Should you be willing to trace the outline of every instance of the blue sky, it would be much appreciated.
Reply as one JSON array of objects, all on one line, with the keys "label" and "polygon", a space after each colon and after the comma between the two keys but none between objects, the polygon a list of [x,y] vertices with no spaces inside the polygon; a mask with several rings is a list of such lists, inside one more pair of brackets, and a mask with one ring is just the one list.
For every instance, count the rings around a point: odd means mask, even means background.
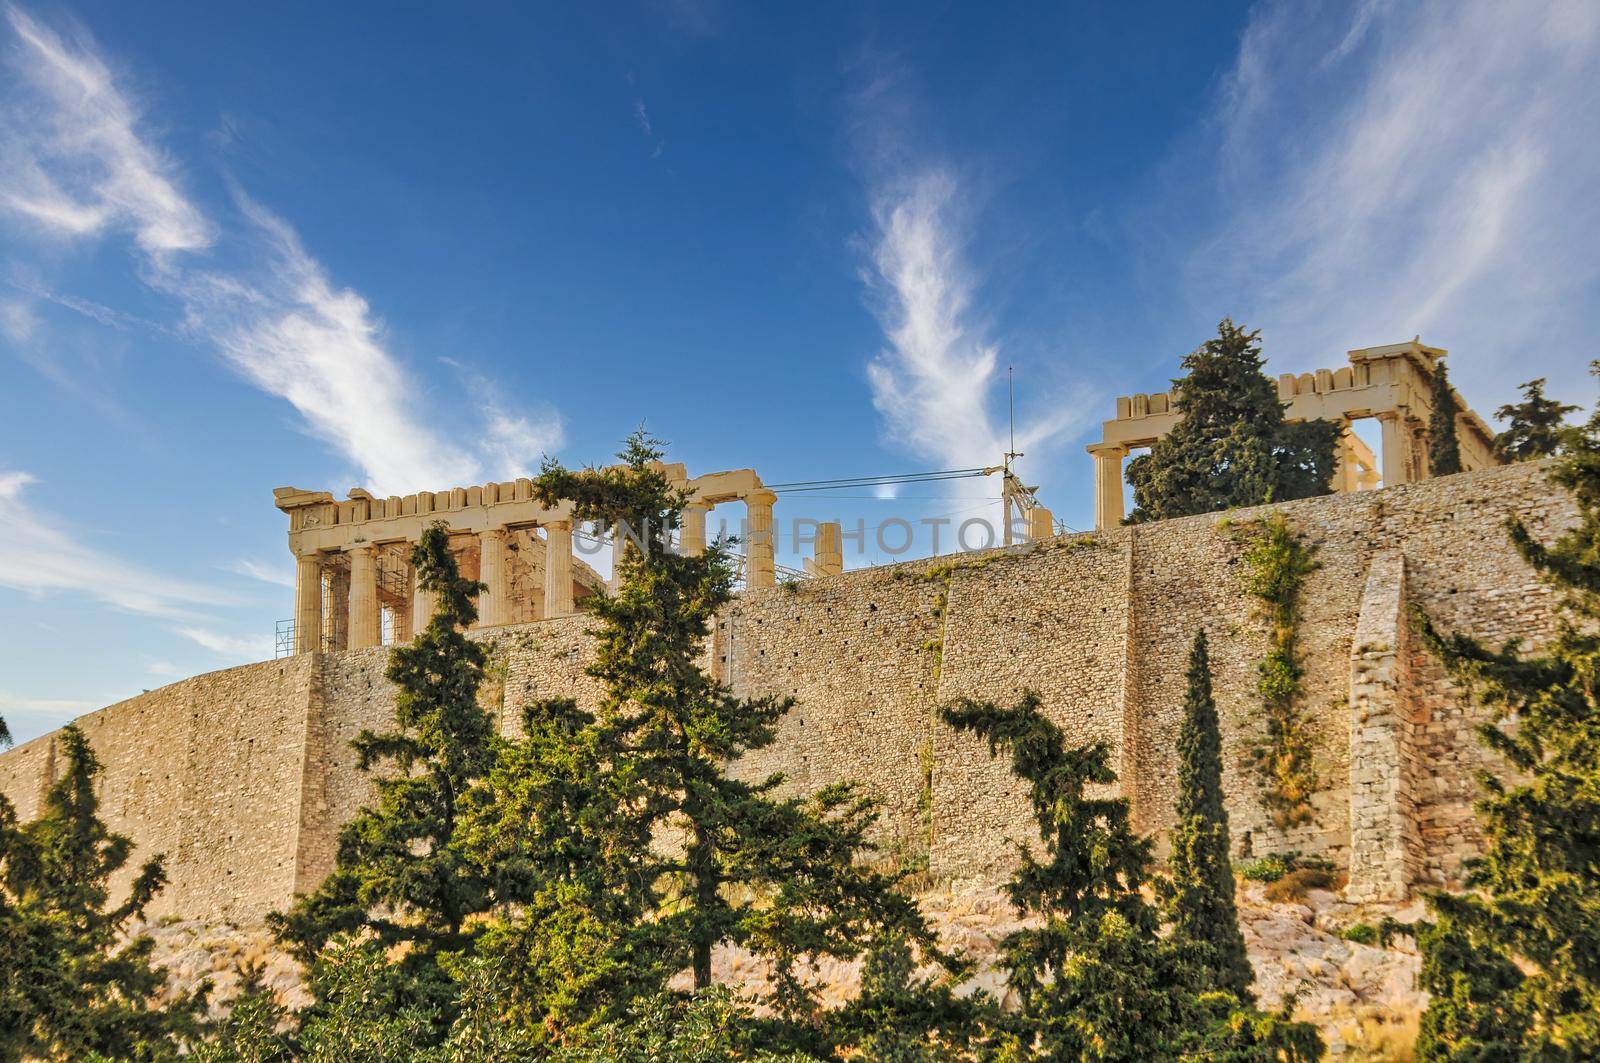
[{"label": "blue sky", "polygon": [[[185,675],[270,655],[273,621],[290,613],[289,562],[273,486],[401,492],[506,477],[535,467],[544,451],[571,463],[602,460],[643,420],[695,471],[752,466],[773,482],[992,464],[1004,446],[1006,366],[1015,367],[1020,468],[1062,520],[1077,528],[1092,522],[1087,443],[1118,393],[1160,389],[1224,314],[1261,328],[1274,372],[1340,365],[1347,349],[1411,338],[1450,348],[1456,385],[1486,415],[1535,375],[1568,401],[1590,401],[1586,364],[1600,353],[1600,5],[1558,2],[953,5],[742,5],[685,1],[561,11],[516,4],[0,4],[0,713],[22,739],[89,709]],[[995,511],[976,485],[924,484],[891,498],[785,497],[779,517],[934,519]]]}]

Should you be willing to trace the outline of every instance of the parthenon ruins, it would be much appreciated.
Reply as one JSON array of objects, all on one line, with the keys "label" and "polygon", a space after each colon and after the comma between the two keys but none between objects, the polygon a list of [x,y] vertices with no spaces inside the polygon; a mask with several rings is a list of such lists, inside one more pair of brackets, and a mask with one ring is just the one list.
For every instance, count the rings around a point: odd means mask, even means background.
[{"label": "parthenon ruins", "polygon": [[[533,498],[531,479],[524,479],[381,499],[357,487],[340,503],[329,493],[282,486],[274,491],[275,505],[289,516],[289,546],[296,559],[292,652],[357,649],[411,639],[418,618],[431,615],[430,594],[416,586],[409,561],[410,550],[432,522],[446,523],[462,574],[487,585],[478,601],[479,627],[488,628],[571,614],[605,583],[595,570],[573,555],[574,527],[570,502],[547,508]],[[693,554],[705,550],[707,516],[717,505],[741,500],[746,506],[745,583],[750,588],[773,587],[776,578],[771,510],[776,497],[750,469],[717,472],[690,479],[682,463],[661,466],[674,486],[689,492],[677,548]]]},{"label": "parthenon ruins", "polygon": [[[1448,351],[1424,345],[1416,338],[1410,342],[1348,351],[1350,367],[1279,376],[1278,393],[1290,421],[1325,419],[1345,425],[1334,490],[1337,494],[1405,484],[1428,477],[1426,431],[1431,408],[1430,393],[1436,364]],[[1095,460],[1095,526],[1099,531],[1119,525],[1124,517],[1123,462],[1134,448],[1148,447],[1171,431],[1181,417],[1169,392],[1118,397],[1115,417],[1103,423],[1103,440],[1086,448]],[[1464,472],[1501,465],[1493,450],[1494,433],[1458,394],[1457,432]],[[1376,456],[1350,429],[1352,420],[1375,417],[1381,424],[1381,457]]]}]

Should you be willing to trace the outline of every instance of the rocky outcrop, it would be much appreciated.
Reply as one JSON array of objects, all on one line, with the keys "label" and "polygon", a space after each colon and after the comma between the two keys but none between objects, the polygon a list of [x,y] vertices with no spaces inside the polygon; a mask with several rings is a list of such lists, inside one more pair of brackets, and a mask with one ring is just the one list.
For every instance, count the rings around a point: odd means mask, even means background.
[{"label": "rocky outcrop", "polygon": [[[1241,923],[1256,976],[1256,989],[1261,1005],[1274,1008],[1293,995],[1296,1016],[1320,1026],[1333,1058],[1348,1060],[1406,1060],[1426,998],[1415,986],[1420,959],[1410,938],[1398,938],[1388,947],[1355,943],[1342,936],[1352,926],[1392,917],[1408,923],[1422,915],[1421,905],[1359,905],[1345,902],[1333,893],[1312,889],[1301,903],[1271,903],[1259,885],[1250,884],[1238,893]],[[297,964],[275,948],[265,932],[191,922],[165,922],[145,928],[155,938],[157,962],[169,970],[171,991],[190,988],[209,978],[213,985],[213,1009],[224,1007],[239,991],[241,967],[260,966],[265,983],[291,1008],[309,1003]],[[1007,933],[1023,925],[1002,895],[992,892],[925,895],[922,906],[944,942],[975,961],[978,970],[967,987],[983,989],[1004,1003],[1009,1003],[1003,970],[998,967],[998,943]],[[768,974],[761,963],[741,950],[724,949],[713,958],[716,980],[754,991],[763,988]],[[827,1004],[843,1003],[857,992],[860,964],[829,962],[812,971]]]}]

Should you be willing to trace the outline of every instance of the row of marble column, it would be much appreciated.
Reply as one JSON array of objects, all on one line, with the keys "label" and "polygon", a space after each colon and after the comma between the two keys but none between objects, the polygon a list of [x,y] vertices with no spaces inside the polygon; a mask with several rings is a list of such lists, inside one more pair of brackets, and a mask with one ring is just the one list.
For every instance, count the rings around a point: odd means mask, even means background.
[{"label": "row of marble column", "polygon": [[[773,535],[773,507],[777,494],[765,489],[758,489],[743,496],[747,512],[745,530],[746,586],[752,589],[772,588],[776,583],[775,546]],[[693,502],[685,505],[680,515],[679,548],[684,554],[699,555],[705,551],[707,543],[707,517],[713,506],[707,503]]]},{"label": "row of marble column", "polygon": [[[382,641],[376,544],[361,544],[344,550],[349,562],[348,617],[344,641],[346,648],[357,649],[378,646]],[[478,599],[479,627],[501,626],[512,621],[509,598],[511,582],[507,542],[510,530],[500,526],[479,533],[479,580],[487,586]],[[572,559],[572,526],[569,520],[545,523],[544,617],[559,617],[575,612]],[[321,649],[324,635],[324,563],[322,554],[308,554],[297,557],[295,627],[296,653]],[[413,582],[409,614],[412,630],[417,630],[431,618],[436,608],[436,595]]]},{"label": "row of marble column", "polygon": [[[378,646],[382,641],[376,545],[366,544],[348,547],[348,620],[344,642],[346,648],[357,649]],[[509,528],[499,527],[479,532],[480,561],[479,580],[487,586],[478,599],[479,627],[493,627],[511,623]],[[575,611],[572,556],[573,532],[571,521],[562,520],[541,525],[546,531],[544,570],[544,617],[567,616]],[[764,489],[746,494],[746,585],[756,590],[776,585],[772,508],[777,495]],[[296,653],[321,649],[324,636],[324,555],[315,552],[297,557],[295,625]],[[686,505],[681,515],[679,550],[696,555],[705,552],[707,517],[713,505],[699,502]],[[434,594],[414,585],[410,614],[412,630],[419,629],[435,611]]]},{"label": "row of marble column", "polygon": [[[1420,467],[1423,453],[1418,443],[1420,424],[1393,411],[1375,415],[1381,424],[1381,485],[1387,487],[1411,482],[1422,477]],[[1123,465],[1130,452],[1128,444],[1100,443],[1087,447],[1095,462],[1094,488],[1096,529],[1103,530],[1119,527],[1125,515]],[[1353,470],[1354,454],[1349,445],[1341,445],[1337,453],[1339,465],[1334,481],[1337,490],[1372,489],[1378,482]]]}]

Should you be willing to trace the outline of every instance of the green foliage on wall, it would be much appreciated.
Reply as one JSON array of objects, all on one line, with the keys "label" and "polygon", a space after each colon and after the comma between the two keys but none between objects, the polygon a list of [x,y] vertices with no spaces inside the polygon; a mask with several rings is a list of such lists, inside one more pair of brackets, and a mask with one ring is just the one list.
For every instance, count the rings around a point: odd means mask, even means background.
[{"label": "green foliage on wall", "polygon": [[1255,600],[1268,627],[1271,646],[1259,666],[1258,688],[1266,720],[1265,743],[1252,750],[1249,759],[1259,774],[1265,800],[1275,822],[1281,829],[1305,823],[1314,817],[1310,799],[1319,784],[1314,765],[1315,740],[1310,723],[1300,706],[1304,674],[1299,655],[1297,633],[1300,616],[1300,597],[1307,577],[1315,570],[1314,549],[1290,528],[1282,513],[1274,513],[1259,521],[1259,531],[1243,555],[1242,588]]}]

